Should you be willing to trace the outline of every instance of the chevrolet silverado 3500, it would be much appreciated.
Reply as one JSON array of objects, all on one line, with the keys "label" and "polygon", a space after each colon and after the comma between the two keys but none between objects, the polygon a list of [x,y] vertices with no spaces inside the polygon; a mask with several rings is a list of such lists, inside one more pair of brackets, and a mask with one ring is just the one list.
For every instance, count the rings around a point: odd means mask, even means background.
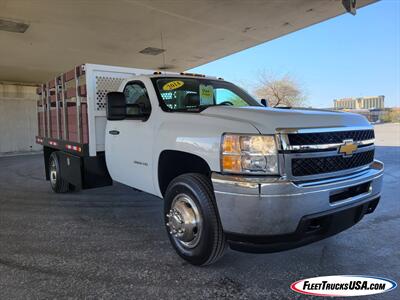
[{"label": "chevrolet silverado 3500", "polygon": [[240,88],[221,79],[194,74],[164,74],[147,70],[88,64],[84,64],[56,77],[38,88],[38,122],[39,132],[36,141],[44,146],[44,161],[47,179],[55,193],[112,185],[113,180],[157,196],[164,199],[165,226],[170,240],[177,253],[184,259],[195,265],[204,265],[212,263],[222,256],[227,243],[232,249],[251,252],[273,252],[292,248],[325,238],[344,230],[357,223],[365,215],[373,212],[380,199],[383,170],[383,164],[374,159],[374,130],[365,118],[356,114],[306,109],[282,109],[265,107]]}]

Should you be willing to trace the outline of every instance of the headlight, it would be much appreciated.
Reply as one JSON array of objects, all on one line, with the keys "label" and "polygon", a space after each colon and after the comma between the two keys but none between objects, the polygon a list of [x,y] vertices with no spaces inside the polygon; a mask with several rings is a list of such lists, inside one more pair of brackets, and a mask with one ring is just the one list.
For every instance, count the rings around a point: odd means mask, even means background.
[{"label": "headlight", "polygon": [[225,134],[223,137],[221,151],[221,168],[223,172],[236,173],[266,174],[270,175],[279,173],[278,166],[278,159],[276,146],[274,136],[258,135],[247,135]]}]

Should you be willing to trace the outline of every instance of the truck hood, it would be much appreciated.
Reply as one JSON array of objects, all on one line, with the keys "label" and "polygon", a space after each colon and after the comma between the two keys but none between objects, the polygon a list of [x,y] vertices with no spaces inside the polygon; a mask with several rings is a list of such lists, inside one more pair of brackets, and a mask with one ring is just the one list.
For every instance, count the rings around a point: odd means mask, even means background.
[{"label": "truck hood", "polygon": [[201,112],[202,115],[227,119],[232,120],[243,121],[251,123],[261,134],[273,134],[279,128],[307,128],[330,127],[337,127],[368,126],[369,124],[366,118],[358,114],[338,112],[324,110],[308,109],[284,109],[264,107],[240,107],[218,106],[214,106],[208,108]]}]

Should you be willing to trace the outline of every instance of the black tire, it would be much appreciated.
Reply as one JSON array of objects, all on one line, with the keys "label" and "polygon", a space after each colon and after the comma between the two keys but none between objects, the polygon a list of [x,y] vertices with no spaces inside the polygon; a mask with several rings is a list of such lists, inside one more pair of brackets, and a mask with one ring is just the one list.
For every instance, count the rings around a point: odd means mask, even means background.
[{"label": "black tire", "polygon": [[64,193],[69,192],[70,188],[70,184],[61,178],[61,174],[59,160],[57,153],[57,151],[51,153],[48,164],[49,168],[50,183],[53,191],[56,193]]},{"label": "black tire", "polygon": [[[201,174],[189,173],[177,177],[168,186],[164,199],[164,215],[167,232],[171,242],[178,255],[193,265],[207,265],[216,262],[224,253],[226,246],[226,242],[225,237],[219,216],[215,200],[212,184],[209,178]],[[176,199],[183,196],[189,196],[196,206],[196,211],[200,214],[201,220],[200,233],[196,243],[189,248],[178,238],[171,233],[171,228],[169,222],[172,220],[166,215],[171,214],[171,207]]]}]

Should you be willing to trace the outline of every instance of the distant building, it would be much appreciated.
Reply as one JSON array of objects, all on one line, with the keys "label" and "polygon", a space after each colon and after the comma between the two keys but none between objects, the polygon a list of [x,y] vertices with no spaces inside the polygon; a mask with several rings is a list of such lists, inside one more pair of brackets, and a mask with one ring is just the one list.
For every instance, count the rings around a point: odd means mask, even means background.
[{"label": "distant building", "polygon": [[349,98],[335,99],[334,102],[334,109],[338,110],[349,109],[356,109],[354,110],[366,109],[370,110],[375,109],[383,110],[384,108],[384,98],[386,98],[383,95],[379,96],[373,96],[365,97]]}]

